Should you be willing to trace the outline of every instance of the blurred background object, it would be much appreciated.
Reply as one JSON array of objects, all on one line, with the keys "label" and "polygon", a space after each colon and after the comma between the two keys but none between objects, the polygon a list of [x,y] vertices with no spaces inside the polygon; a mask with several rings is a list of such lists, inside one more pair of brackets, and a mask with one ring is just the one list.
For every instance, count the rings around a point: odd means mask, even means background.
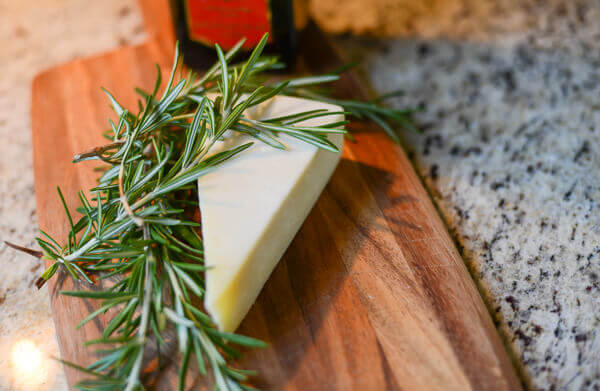
[{"label": "blurred background object", "polygon": [[303,9],[325,32],[337,33],[367,34],[373,36],[386,37],[412,34],[418,29],[424,27],[435,30],[445,28],[439,22],[458,12],[462,2],[454,0],[425,0],[421,1],[403,0],[380,0],[370,1],[366,7],[363,0],[349,0],[341,2],[334,0],[297,0],[298,8]]},{"label": "blurred background object", "polygon": [[231,50],[241,39],[245,39],[242,48],[246,56],[257,45],[265,33],[269,33],[269,39],[265,49],[267,53],[278,54],[283,62],[292,65],[296,56],[297,38],[292,0],[251,0],[233,1],[211,0],[196,1],[192,0],[170,0],[169,2],[176,36],[186,63],[192,67],[201,68],[206,68],[212,65],[217,59],[215,45],[219,45],[224,51]]}]

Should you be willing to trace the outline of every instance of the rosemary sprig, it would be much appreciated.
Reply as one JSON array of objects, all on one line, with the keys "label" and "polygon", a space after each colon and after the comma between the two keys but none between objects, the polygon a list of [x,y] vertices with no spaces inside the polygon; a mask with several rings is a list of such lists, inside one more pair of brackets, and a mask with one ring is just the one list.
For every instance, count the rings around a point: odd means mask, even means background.
[{"label": "rosemary sprig", "polygon": [[75,220],[58,189],[70,227],[67,242],[61,245],[43,230],[37,240],[45,258],[54,261],[39,278],[38,288],[62,267],[76,280],[105,279],[116,276],[118,281],[103,291],[61,291],[64,295],[99,300],[100,307],[80,322],[79,327],[112,309],[112,317],[101,337],[85,345],[106,345],[99,360],[85,368],[73,363],[65,363],[86,373],[92,377],[77,384],[81,390],[143,390],[142,371],[149,344],[164,345],[167,330],[174,327],[182,360],[179,373],[179,389],[183,389],[190,361],[195,361],[200,373],[206,374],[210,369],[218,390],[251,390],[246,383],[251,372],[230,367],[227,362],[240,354],[233,346],[264,347],[264,343],[255,339],[218,330],[208,315],[194,304],[202,299],[204,292],[203,274],[205,270],[202,237],[198,230],[199,224],[191,219],[187,211],[198,207],[196,181],[201,176],[250,147],[252,142],[215,154],[211,153],[212,146],[233,132],[240,132],[275,148],[286,149],[277,136],[282,133],[327,150],[338,151],[326,136],[330,133],[345,133],[345,122],[335,122],[316,127],[298,125],[306,119],[336,114],[325,110],[315,110],[266,119],[249,118],[248,110],[277,95],[295,95],[340,104],[349,114],[373,119],[395,138],[395,134],[386,119],[409,125],[409,113],[385,108],[374,102],[341,101],[326,97],[312,87],[339,79],[335,74],[265,84],[262,72],[280,67],[275,57],[261,55],[267,40],[266,34],[246,61],[238,64],[231,63],[243,42],[226,53],[216,46],[219,61],[201,76],[191,71],[184,77],[177,76],[180,60],[176,49],[174,64],[163,93],[158,95],[162,80],[160,70],[153,90],[149,92],[137,89],[141,98],[137,115],[123,107],[110,93],[106,93],[118,118],[118,122],[109,121],[110,129],[105,135],[111,142],[76,155],[73,162],[98,159],[108,164],[97,185],[87,194],[79,192],[80,206],[76,209],[82,217]]}]

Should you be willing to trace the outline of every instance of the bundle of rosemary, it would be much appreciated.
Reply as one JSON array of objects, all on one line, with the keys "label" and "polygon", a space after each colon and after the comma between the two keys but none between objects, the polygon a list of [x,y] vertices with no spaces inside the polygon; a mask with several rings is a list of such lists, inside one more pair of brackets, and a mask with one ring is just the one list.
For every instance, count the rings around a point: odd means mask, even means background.
[{"label": "bundle of rosemary", "polygon": [[331,132],[345,132],[341,127],[347,122],[336,122],[317,127],[304,127],[296,124],[307,119],[333,114],[323,110],[303,112],[283,117],[259,120],[246,117],[247,110],[278,95],[300,96],[336,104],[343,107],[347,115],[372,119],[397,140],[388,120],[410,128],[409,112],[380,107],[378,101],[364,102],[337,100],[324,95],[316,86],[339,79],[337,74],[292,79],[281,82],[270,82],[263,72],[281,67],[275,57],[261,55],[267,40],[266,34],[244,63],[232,63],[243,42],[226,53],[216,46],[219,61],[201,76],[190,70],[183,79],[178,52],[163,94],[157,95],[162,83],[160,69],[153,89],[150,93],[137,89],[141,98],[137,115],[122,107],[110,93],[106,92],[118,119],[116,123],[109,120],[108,143],[75,156],[74,162],[97,158],[107,164],[97,186],[87,193],[79,192],[80,205],[77,210],[81,216],[77,221],[69,210],[59,189],[70,228],[67,243],[60,244],[44,231],[37,240],[43,251],[43,258],[53,261],[37,282],[38,288],[62,267],[75,279],[93,284],[93,280],[117,277],[116,282],[104,291],[61,291],[64,295],[100,300],[100,307],[80,322],[77,328],[111,309],[114,315],[98,340],[87,341],[86,345],[102,345],[101,358],[87,367],[65,363],[88,374],[91,378],[76,384],[81,390],[144,390],[141,376],[145,353],[150,343],[163,344],[166,331],[174,327],[182,360],[179,372],[179,389],[183,388],[190,363],[194,361],[202,375],[211,370],[217,390],[252,390],[246,383],[252,372],[231,367],[227,362],[240,354],[233,346],[262,347],[264,343],[255,339],[218,330],[208,315],[193,304],[202,298],[204,291],[203,274],[204,270],[203,245],[198,223],[190,217],[189,210],[198,208],[196,181],[201,176],[248,148],[252,142],[215,154],[210,154],[211,146],[232,132],[244,133],[274,148],[286,149],[278,140],[278,135],[285,134],[323,149],[338,150],[326,137]]}]

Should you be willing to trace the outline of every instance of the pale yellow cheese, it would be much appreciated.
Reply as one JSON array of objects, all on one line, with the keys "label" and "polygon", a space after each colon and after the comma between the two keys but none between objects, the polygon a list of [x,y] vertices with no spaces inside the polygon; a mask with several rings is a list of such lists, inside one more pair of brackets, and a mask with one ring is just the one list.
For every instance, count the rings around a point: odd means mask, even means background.
[{"label": "pale yellow cheese", "polygon": [[[234,332],[256,299],[267,279],[304,221],[324,188],[339,161],[341,154],[323,150],[285,135],[279,139],[288,149],[279,150],[244,135],[229,132],[224,141],[214,146],[211,152],[217,152],[251,141],[256,141],[253,146],[199,179],[198,184],[205,258],[206,263],[210,268],[206,273],[205,307],[221,330]],[[259,116],[269,118],[305,111],[324,108],[330,111],[343,111],[340,107],[309,100],[287,97],[277,97],[264,107]],[[306,120],[302,125],[311,126],[343,120],[342,114]],[[343,135],[335,134],[328,137],[342,151]]]}]

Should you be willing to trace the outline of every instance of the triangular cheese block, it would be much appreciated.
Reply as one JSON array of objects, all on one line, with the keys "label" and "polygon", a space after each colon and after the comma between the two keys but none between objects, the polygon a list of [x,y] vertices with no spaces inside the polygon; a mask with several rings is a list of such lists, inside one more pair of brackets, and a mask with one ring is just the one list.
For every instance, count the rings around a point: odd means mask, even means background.
[{"label": "triangular cheese block", "polygon": [[[341,154],[324,150],[282,134],[279,140],[286,146],[287,150],[279,150],[244,135],[229,133],[225,140],[215,145],[211,152],[217,152],[237,146],[250,141],[256,141],[254,145],[199,179],[198,184],[205,261],[209,269],[206,273],[205,307],[221,330],[231,332],[236,329],[254,302],[271,273],[309,213],[329,179],[339,161]],[[316,109],[326,109],[337,112],[342,111],[340,107],[309,100],[287,97],[276,97],[259,109],[261,118],[269,118]],[[344,120],[341,114],[316,118],[305,121],[301,125],[312,126]],[[343,134],[333,134],[329,138],[341,151],[343,143]]]}]

